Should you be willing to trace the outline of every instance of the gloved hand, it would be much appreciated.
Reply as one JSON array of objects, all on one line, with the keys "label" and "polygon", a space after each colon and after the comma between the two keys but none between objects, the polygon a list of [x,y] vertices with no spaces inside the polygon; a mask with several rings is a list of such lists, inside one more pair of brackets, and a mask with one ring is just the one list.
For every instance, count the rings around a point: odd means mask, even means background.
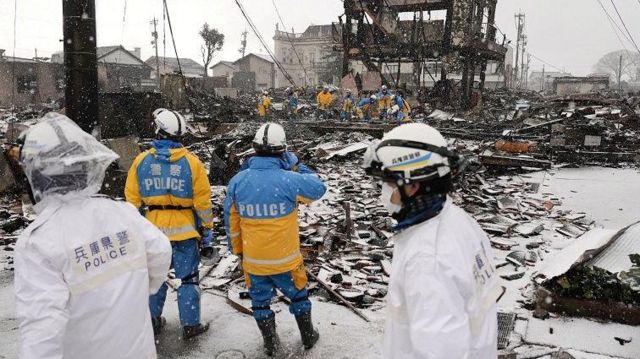
[{"label": "gloved hand", "polygon": [[212,259],[214,257],[213,236],[213,231],[209,230],[207,230],[203,235],[201,243],[201,247],[200,252],[201,257],[208,259]]},{"label": "gloved hand", "polygon": [[388,110],[388,115],[392,115],[398,112],[400,109],[398,105],[394,105],[393,107]]},{"label": "gloved hand", "polygon": [[296,171],[297,171],[299,160],[296,155],[291,152],[287,151],[285,151],[282,156],[281,160],[283,169],[287,170]]}]

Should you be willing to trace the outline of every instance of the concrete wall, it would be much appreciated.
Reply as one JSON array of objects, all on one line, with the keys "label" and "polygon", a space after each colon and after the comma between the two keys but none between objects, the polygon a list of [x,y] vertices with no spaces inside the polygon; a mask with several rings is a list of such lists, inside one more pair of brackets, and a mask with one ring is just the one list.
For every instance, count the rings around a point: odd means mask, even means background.
[{"label": "concrete wall", "polygon": [[585,94],[602,91],[608,89],[609,85],[600,81],[591,81],[587,80],[580,82],[576,81],[568,82],[561,82],[556,80],[554,84],[555,90],[555,94],[560,96],[572,94]]},{"label": "concrete wall", "polygon": [[107,92],[119,91],[122,87],[129,87],[135,90],[139,90],[143,79],[150,79],[151,75],[151,68],[141,65],[127,65],[113,64],[100,62],[98,65],[98,78],[100,91]]},{"label": "concrete wall", "polygon": [[[13,72],[13,63],[8,61],[0,61],[0,106],[6,107],[11,105],[13,100],[16,106],[25,106],[29,104],[41,103],[50,100],[56,100],[64,96],[64,88],[61,87],[64,83],[64,74],[62,65],[43,62],[39,63],[34,63],[16,62],[15,67],[15,78],[12,76]],[[23,85],[17,83],[24,79],[30,79],[34,81],[37,87],[31,91],[25,90]]]},{"label": "concrete wall", "polygon": [[256,90],[274,87],[275,65],[268,61],[257,56],[247,55],[246,57],[236,62],[241,71],[247,71],[255,73],[255,88]]},{"label": "concrete wall", "polygon": [[[323,38],[303,38],[296,34],[291,35],[296,50],[304,66],[301,66],[299,61],[291,45],[284,32],[277,32],[274,38],[275,52],[275,56],[282,64],[285,70],[290,74],[297,86],[310,86],[321,85],[319,75],[324,64],[324,58],[331,53],[332,38],[330,34]],[[281,72],[277,70],[275,81],[275,87],[283,87],[290,86],[289,82]],[[307,69],[306,79],[304,69]]]},{"label": "concrete wall", "polygon": [[231,86],[231,80],[233,76],[237,71],[237,70],[223,64],[218,64],[218,65],[210,69],[210,73],[212,77],[226,77],[227,79],[227,86]]}]

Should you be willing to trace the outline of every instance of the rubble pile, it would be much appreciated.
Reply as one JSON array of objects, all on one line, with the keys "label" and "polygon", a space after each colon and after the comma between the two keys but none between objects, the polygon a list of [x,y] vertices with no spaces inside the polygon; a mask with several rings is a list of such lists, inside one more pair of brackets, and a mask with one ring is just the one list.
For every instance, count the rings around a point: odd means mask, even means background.
[{"label": "rubble pile", "polygon": [[[395,222],[378,201],[380,190],[378,184],[366,176],[360,165],[362,153],[374,138],[368,135],[354,132],[336,132],[304,141],[293,139],[290,149],[296,152],[303,162],[316,169],[328,188],[327,194],[320,201],[308,206],[301,205],[299,209],[301,246],[312,282],[311,291],[321,298],[347,305],[359,315],[365,315],[358,310],[365,308],[375,310],[382,307],[389,280],[393,247],[392,233]],[[496,259],[498,273],[504,280],[517,282],[515,288],[522,291],[522,306],[534,299],[527,284],[537,265],[568,242],[589,230],[594,224],[585,214],[559,210],[561,200],[550,193],[543,193],[538,183],[528,181],[524,176],[495,176],[482,167],[464,175],[451,199],[472,215],[489,235]],[[217,187],[213,197],[219,216],[217,230],[220,252],[224,258],[218,268],[202,281],[208,289],[223,291],[237,309],[248,313],[250,306],[235,257],[227,253],[226,240],[221,221],[224,187]],[[479,152],[479,141],[449,141],[465,153]],[[248,152],[249,143],[238,151]]]},{"label": "rubble pile", "polygon": [[36,218],[30,212],[27,206],[23,206],[20,198],[12,195],[7,195],[0,198],[0,269],[13,270],[13,252],[16,241],[21,232]]},{"label": "rubble pile", "polygon": [[437,128],[445,135],[465,139],[483,140],[483,152],[480,157],[484,165],[506,167],[527,167],[537,169],[549,168],[552,163],[568,163],[574,165],[602,165],[616,167],[628,166],[640,162],[640,113],[639,100],[635,98],[626,98],[608,97],[603,94],[575,96],[556,98],[544,98],[534,93],[515,93],[502,90],[487,93],[484,108],[458,114],[435,110],[426,117],[425,121]]}]

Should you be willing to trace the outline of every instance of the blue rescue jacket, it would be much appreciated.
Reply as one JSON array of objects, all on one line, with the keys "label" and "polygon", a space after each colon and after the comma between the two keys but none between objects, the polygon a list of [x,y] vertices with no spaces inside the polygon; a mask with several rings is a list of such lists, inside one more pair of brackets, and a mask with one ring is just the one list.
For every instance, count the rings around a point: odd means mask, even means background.
[{"label": "blue rescue jacket", "polygon": [[243,254],[243,268],[246,273],[257,275],[272,275],[290,271],[303,264],[300,249],[297,206],[299,202],[306,203],[321,199],[327,188],[315,173],[301,163],[297,165],[297,172],[289,169],[293,163],[281,157],[254,157],[248,160],[248,168],[235,175],[228,185],[224,208],[225,226],[230,248],[235,255]]}]

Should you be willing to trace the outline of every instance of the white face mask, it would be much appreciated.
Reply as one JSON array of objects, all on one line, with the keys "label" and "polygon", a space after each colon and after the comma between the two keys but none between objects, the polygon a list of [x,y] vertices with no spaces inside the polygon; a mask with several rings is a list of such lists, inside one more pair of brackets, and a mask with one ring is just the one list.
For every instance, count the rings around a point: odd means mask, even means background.
[{"label": "white face mask", "polygon": [[392,203],[391,198],[395,191],[398,191],[398,188],[387,183],[383,181],[382,186],[381,197],[381,201],[386,210],[391,214],[397,213],[401,211],[402,205]]}]

